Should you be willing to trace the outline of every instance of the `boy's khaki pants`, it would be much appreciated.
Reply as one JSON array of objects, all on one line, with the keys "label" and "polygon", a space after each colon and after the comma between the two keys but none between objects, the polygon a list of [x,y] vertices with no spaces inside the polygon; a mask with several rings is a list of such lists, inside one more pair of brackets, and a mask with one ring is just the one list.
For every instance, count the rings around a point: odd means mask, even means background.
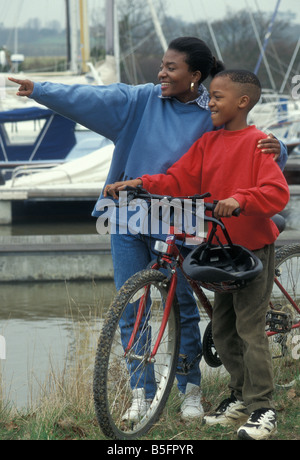
[{"label": "boy's khaki pants", "polygon": [[266,312],[269,308],[269,301],[272,290],[274,277],[274,245],[269,245],[264,248],[253,252],[261,259],[264,268],[261,274],[245,288],[233,294],[216,294],[213,311],[213,339],[220,358],[230,375],[230,382],[229,386],[237,399],[244,402],[249,413],[260,408],[273,408],[272,398],[273,386],[272,360],[270,354],[268,341],[265,331]]}]

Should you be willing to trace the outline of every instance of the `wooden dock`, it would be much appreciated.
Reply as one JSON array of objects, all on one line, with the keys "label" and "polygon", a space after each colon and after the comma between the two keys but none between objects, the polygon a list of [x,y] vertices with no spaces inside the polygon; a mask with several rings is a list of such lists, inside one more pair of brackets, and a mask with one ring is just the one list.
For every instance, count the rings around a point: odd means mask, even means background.
[{"label": "wooden dock", "polygon": [[0,283],[16,282],[61,281],[65,281],[94,280],[98,279],[105,280],[113,280],[113,270],[110,246],[110,239],[109,235],[60,235],[0,236]]},{"label": "wooden dock", "polygon": [[75,201],[79,202],[90,201],[96,202],[102,189],[96,185],[89,185],[81,184],[77,185],[69,184],[62,186],[54,186],[26,188],[8,188],[0,187],[0,225],[12,224],[14,220],[13,211],[13,203],[17,202],[42,201],[61,201],[59,202]]}]

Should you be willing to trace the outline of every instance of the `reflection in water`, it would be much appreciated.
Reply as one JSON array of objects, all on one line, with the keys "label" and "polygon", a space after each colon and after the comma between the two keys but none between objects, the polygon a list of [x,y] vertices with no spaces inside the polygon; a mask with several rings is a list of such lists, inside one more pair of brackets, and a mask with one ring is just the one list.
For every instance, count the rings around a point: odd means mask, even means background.
[{"label": "reflection in water", "polygon": [[[19,408],[34,402],[40,386],[46,378],[51,369],[56,370],[62,369],[74,359],[74,353],[81,349],[81,344],[88,339],[91,329],[95,330],[95,337],[98,336],[101,320],[114,294],[114,287],[112,282],[99,282],[35,283],[1,284],[0,334],[6,339],[6,359],[0,362],[0,368],[2,376],[2,387],[0,391],[11,402]],[[93,349],[90,357],[93,361]]]}]

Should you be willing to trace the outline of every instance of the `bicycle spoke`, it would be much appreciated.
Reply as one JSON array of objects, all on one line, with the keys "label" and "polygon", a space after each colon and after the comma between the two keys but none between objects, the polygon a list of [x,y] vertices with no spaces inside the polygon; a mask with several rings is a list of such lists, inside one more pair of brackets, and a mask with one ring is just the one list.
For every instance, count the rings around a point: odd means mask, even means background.
[{"label": "bicycle spoke", "polygon": [[[285,295],[275,283],[271,298],[271,304],[275,311],[279,312],[278,319],[275,315],[275,320],[278,321],[278,325],[273,324],[273,330],[277,328],[279,332],[269,337],[270,348],[273,360],[274,378],[275,384],[280,387],[291,387],[299,377],[299,361],[293,355],[294,337],[300,334],[299,327],[294,329],[290,328],[300,322],[300,312],[296,310],[300,304],[300,244],[285,246],[276,252],[276,275],[280,284],[288,295]],[[278,329],[283,327],[283,333]],[[270,324],[267,329],[270,333]]]}]

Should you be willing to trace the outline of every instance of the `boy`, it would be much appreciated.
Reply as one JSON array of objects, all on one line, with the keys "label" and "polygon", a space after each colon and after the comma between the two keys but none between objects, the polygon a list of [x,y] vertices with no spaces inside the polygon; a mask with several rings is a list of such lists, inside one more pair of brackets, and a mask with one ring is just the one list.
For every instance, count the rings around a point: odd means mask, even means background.
[{"label": "boy", "polygon": [[[278,235],[278,229],[270,218],[285,207],[289,199],[289,190],[285,179],[278,166],[270,155],[261,155],[257,146],[259,139],[265,135],[253,126],[247,126],[247,117],[249,112],[258,101],[261,94],[261,85],[256,76],[249,71],[229,70],[219,73],[212,81],[210,87],[210,101],[209,105],[214,126],[224,128],[206,134],[193,145],[185,155],[168,170],[167,174],[145,175],[140,178],[107,186],[104,192],[116,196],[116,192],[128,185],[133,187],[141,185],[150,192],[178,196],[210,192],[213,200],[219,200],[214,215],[220,218],[231,217],[234,210],[239,207],[242,213],[238,219],[228,219],[226,227],[234,244],[242,245],[251,250],[261,259],[264,268],[261,274],[244,289],[232,294],[215,294],[213,321],[213,333],[215,345],[222,361],[230,376],[231,396],[220,404],[214,413],[205,416],[204,420],[208,424],[226,424],[241,420],[248,414],[248,421],[238,429],[238,437],[242,439],[266,439],[276,431],[277,423],[272,399],[273,383],[271,358],[265,331],[265,317],[273,284],[274,268],[274,243]],[[224,238],[221,231],[218,236],[223,243]]]}]

